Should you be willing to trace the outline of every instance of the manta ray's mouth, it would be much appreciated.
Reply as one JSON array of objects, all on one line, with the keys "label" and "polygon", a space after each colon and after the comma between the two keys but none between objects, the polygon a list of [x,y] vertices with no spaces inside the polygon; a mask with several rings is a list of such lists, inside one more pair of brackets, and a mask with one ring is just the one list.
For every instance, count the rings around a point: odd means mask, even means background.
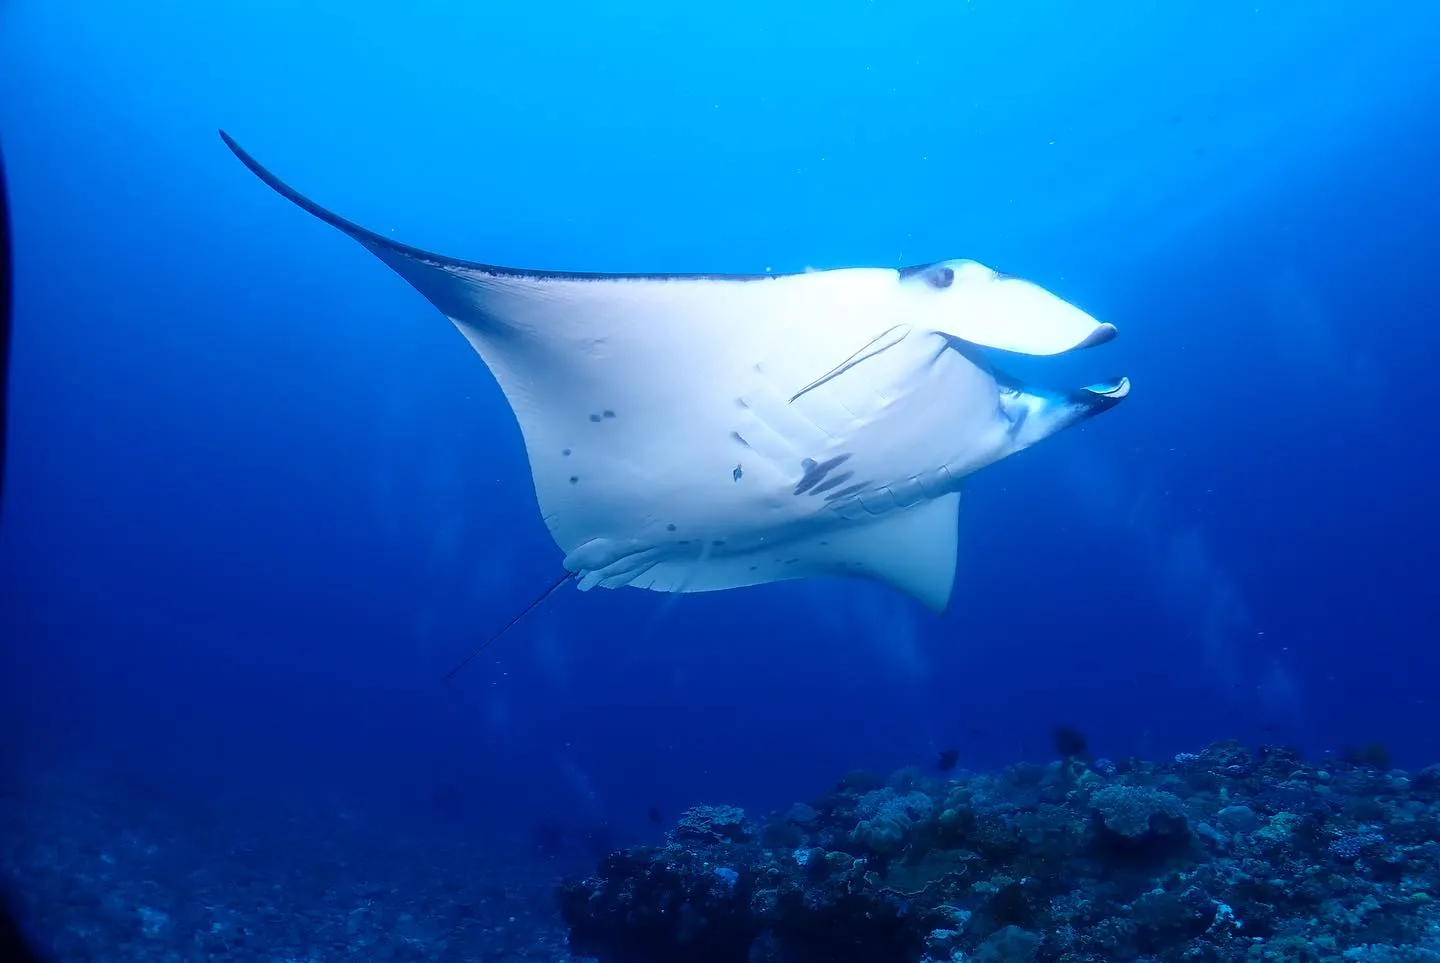
[{"label": "manta ray's mouth", "polygon": [[1128,395],[1130,388],[1130,382],[1128,378],[1122,377],[1111,381],[1087,386],[1081,390],[1116,401],[1120,400]]}]

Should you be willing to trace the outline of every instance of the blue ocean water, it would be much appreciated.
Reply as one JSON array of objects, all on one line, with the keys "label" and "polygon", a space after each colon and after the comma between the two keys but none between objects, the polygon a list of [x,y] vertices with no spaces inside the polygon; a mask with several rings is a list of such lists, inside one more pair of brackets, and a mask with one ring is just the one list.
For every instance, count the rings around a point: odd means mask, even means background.
[{"label": "blue ocean water", "polygon": [[[1221,738],[1293,744],[1313,756],[1379,740],[1405,766],[1438,758],[1434,361],[1440,342],[1433,292],[1440,238],[1440,62],[1433,57],[1440,7],[1411,1],[1376,12],[1361,3],[952,2],[700,5],[256,3],[47,4],[0,4],[0,133],[11,183],[17,259],[9,466],[0,554],[0,682],[11,766],[125,774],[199,796],[264,790],[304,803],[334,794],[470,841],[531,839],[537,825],[602,826],[622,843],[659,834],[647,815],[719,799],[757,808],[786,805],[854,768],[889,770],[956,746],[966,767],[1052,759],[1052,727],[1076,725],[1099,755],[1165,757]],[[450,685],[437,678],[559,573],[560,556],[540,520],[517,425],[492,377],[450,323],[370,254],[266,190],[220,143],[220,127],[298,189],[356,222],[418,247],[479,261],[570,270],[760,272],[972,258],[1043,285],[1121,329],[1115,343],[1072,357],[1022,360],[1015,372],[1062,388],[1125,373],[1135,385],[1125,405],[974,476],[964,496],[956,593],[943,617],[878,584],[813,580],[704,595],[562,590]]]}]

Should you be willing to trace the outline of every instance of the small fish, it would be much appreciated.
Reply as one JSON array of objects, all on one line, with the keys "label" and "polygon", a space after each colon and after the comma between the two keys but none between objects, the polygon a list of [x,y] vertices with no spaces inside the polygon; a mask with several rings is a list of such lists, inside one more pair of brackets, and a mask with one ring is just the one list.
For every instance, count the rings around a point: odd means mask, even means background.
[{"label": "small fish", "polygon": [[939,752],[936,764],[937,769],[942,772],[949,772],[954,769],[957,764],[959,753],[957,749],[953,748],[947,748]]},{"label": "small fish", "polygon": [[1055,727],[1052,733],[1053,743],[1056,751],[1062,759],[1080,758],[1087,756],[1088,742],[1085,736],[1076,728],[1067,724],[1062,724]]}]

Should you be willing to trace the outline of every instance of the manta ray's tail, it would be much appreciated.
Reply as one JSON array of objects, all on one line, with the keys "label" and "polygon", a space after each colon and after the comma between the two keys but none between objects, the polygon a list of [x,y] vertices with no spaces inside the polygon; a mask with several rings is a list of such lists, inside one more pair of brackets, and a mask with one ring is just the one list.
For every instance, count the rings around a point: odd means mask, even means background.
[{"label": "manta ray's tail", "polygon": [[441,681],[446,682],[455,677],[458,673],[483,652],[494,644],[527,615],[550,597],[563,585],[575,577],[575,573],[567,571],[500,628],[472,650],[458,663],[443,676]]}]

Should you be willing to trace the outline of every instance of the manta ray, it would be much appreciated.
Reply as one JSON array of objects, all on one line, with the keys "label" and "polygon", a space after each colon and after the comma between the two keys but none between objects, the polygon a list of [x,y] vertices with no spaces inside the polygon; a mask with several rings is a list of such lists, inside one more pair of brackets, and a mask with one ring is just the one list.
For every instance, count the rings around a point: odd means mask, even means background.
[{"label": "manta ray", "polygon": [[852,267],[781,274],[620,274],[534,270],[465,261],[398,243],[327,210],[283,183],[221,130],[221,137],[243,164],[280,195],[358,242],[407,281],[460,331],[498,381],[521,431],[542,521],[563,554],[564,577],[583,589],[627,586],[667,593],[710,592],[798,578],[848,576],[886,583],[939,613],[949,605],[955,574],[962,483],[973,473],[1119,403],[1131,390],[1126,377],[1059,393],[1027,386],[1001,372],[986,354],[993,350],[1046,357],[1102,345],[1117,329],[1036,284],[964,258],[902,268]]}]

